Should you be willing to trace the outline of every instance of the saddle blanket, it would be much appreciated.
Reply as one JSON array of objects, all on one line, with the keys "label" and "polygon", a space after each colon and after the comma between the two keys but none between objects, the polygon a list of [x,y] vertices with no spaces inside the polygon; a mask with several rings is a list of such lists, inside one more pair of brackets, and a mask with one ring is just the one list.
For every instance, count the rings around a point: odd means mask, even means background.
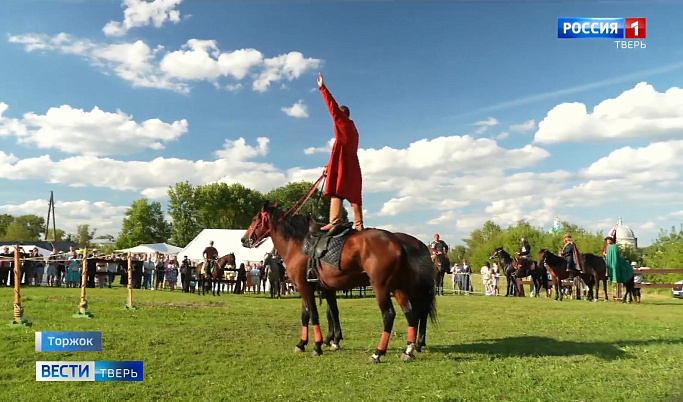
[{"label": "saddle blanket", "polygon": [[350,235],[356,232],[351,226],[353,224],[346,224],[341,230],[331,236],[327,232],[317,233],[310,233],[305,237],[302,248],[303,253],[309,257],[309,265],[313,265],[316,269],[319,268],[321,261],[337,269],[340,269],[341,261],[341,252],[345,243]]}]

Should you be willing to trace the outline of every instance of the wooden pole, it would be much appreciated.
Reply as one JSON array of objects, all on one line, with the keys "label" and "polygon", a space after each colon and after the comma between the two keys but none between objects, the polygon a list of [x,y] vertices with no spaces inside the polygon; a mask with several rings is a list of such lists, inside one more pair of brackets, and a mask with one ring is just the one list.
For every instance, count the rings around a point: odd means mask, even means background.
[{"label": "wooden pole", "polygon": [[129,251],[127,259],[128,264],[128,283],[127,287],[128,291],[128,303],[125,309],[133,310],[137,310],[133,303],[133,268],[132,255]]},{"label": "wooden pole", "polygon": [[80,298],[79,309],[78,313],[73,315],[74,318],[92,318],[92,314],[87,310],[86,289],[87,281],[87,248],[83,248],[83,254],[81,280],[81,293]]},{"label": "wooden pole", "polygon": [[14,276],[15,280],[14,287],[14,298],[13,321],[8,326],[14,327],[23,326],[31,326],[31,323],[23,317],[23,312],[24,310],[21,304],[21,281],[22,271],[20,254],[19,250],[19,246],[16,245],[14,255]]}]

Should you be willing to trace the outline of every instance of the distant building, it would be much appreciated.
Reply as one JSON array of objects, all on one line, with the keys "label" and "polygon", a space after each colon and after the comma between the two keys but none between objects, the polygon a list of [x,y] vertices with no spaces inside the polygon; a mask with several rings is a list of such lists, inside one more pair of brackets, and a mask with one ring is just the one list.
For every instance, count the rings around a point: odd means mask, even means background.
[{"label": "distant building", "polygon": [[619,245],[628,246],[633,248],[637,248],[637,238],[634,233],[632,229],[627,226],[623,224],[622,218],[619,218],[617,225],[613,227],[610,233],[615,233],[616,237],[616,243]]},{"label": "distant building", "polygon": [[558,234],[562,232],[563,231],[563,227],[561,223],[560,218],[556,216],[554,219],[553,226],[548,232],[552,234]]}]

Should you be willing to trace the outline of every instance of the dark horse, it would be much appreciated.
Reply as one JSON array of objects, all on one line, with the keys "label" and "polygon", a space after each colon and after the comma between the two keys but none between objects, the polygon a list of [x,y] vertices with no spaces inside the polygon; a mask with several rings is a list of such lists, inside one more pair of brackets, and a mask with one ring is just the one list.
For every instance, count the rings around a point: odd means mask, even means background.
[{"label": "dark horse", "polygon": [[[505,251],[501,248],[497,248],[494,252],[491,257],[494,258],[498,256],[502,264],[511,264],[516,270],[514,273],[514,277],[519,278],[524,278],[530,275],[535,291],[535,297],[540,297],[540,289],[542,288],[547,291],[549,288],[547,277],[547,271],[545,266],[527,258],[514,259]],[[519,285],[517,293],[523,295],[522,291],[523,286]]]},{"label": "dark horse", "polygon": [[[599,300],[600,286],[600,282],[603,282],[604,296],[604,300],[608,302],[607,281],[607,269],[605,259],[597,255],[589,253],[586,253],[581,255],[583,270],[588,274],[592,276],[592,283],[585,282],[589,287],[588,299],[596,302]],[[595,293],[593,292],[593,285],[595,285]]]},{"label": "dark horse", "polygon": [[[377,364],[386,353],[396,313],[391,300],[392,291],[408,321],[408,345],[401,357],[404,361],[416,358],[414,354],[421,315],[425,312],[432,320],[436,321],[435,281],[429,252],[416,254],[393,233],[377,229],[367,229],[349,235],[341,252],[341,268],[337,269],[322,262],[318,270],[319,286],[325,292],[328,303],[332,302],[337,316],[333,322],[339,322],[335,291],[349,289],[361,286],[372,286],[383,318],[384,330],[378,347],[369,359]],[[308,257],[302,251],[303,242],[309,231],[309,220],[303,215],[284,213],[275,205],[271,207],[267,202],[256,215],[242,239],[242,245],[249,248],[257,246],[269,236],[283,259],[288,277],[296,284],[302,299],[302,336],[294,351],[304,351],[308,341],[308,323],[312,321],[315,339],[313,355],[321,356],[323,340],[315,298],[316,285],[306,280]]]},{"label": "dark horse", "polygon": [[231,253],[219,258],[212,264],[212,268],[210,273],[207,273],[204,269],[204,262],[199,263],[196,268],[197,282],[202,291],[201,294],[205,295],[206,286],[207,284],[211,287],[213,295],[216,296],[216,287],[218,290],[218,294],[220,297],[220,288],[221,282],[224,278],[224,272],[225,266],[229,264],[234,267],[236,263],[235,253]]},{"label": "dark horse", "polygon": [[519,297],[523,297],[523,286],[517,282],[517,277],[518,270],[515,261],[502,247],[497,247],[489,257],[492,260],[498,258],[507,282],[507,288],[505,297],[517,295]]},{"label": "dark horse", "polygon": [[538,254],[539,259],[550,273],[553,283],[555,291],[555,300],[563,300],[562,283],[563,280],[573,277],[573,282],[576,293],[576,299],[580,301],[581,295],[581,290],[578,285],[577,278],[580,277],[588,286],[592,288],[593,281],[593,277],[592,273],[586,272],[584,266],[584,272],[575,274],[567,270],[567,264],[566,260],[556,255],[545,249],[541,249]]},{"label": "dark horse", "polygon": [[448,271],[450,266],[450,261],[446,254],[441,253],[433,255],[433,261],[434,267],[436,274],[436,291],[437,295],[439,294],[444,295],[444,279],[445,275]]}]

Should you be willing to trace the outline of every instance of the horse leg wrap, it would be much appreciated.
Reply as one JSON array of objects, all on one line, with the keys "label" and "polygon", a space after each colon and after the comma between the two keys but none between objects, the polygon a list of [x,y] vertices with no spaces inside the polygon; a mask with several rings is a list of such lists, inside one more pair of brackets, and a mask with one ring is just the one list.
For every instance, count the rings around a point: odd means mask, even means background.
[{"label": "horse leg wrap", "polygon": [[378,351],[384,352],[381,354],[385,354],[387,349],[391,334],[392,333],[387,332],[383,332],[380,341],[378,348]]},{"label": "horse leg wrap", "polygon": [[318,343],[323,341],[322,333],[321,332],[320,325],[314,325],[313,328],[314,328],[314,332],[315,342]]},{"label": "horse leg wrap", "polygon": [[412,344],[416,343],[416,328],[411,326],[411,327],[408,328],[408,342],[409,344],[413,343]]},{"label": "horse leg wrap", "polygon": [[303,327],[302,325],[302,329],[301,340],[307,343],[308,341],[308,327]]}]

